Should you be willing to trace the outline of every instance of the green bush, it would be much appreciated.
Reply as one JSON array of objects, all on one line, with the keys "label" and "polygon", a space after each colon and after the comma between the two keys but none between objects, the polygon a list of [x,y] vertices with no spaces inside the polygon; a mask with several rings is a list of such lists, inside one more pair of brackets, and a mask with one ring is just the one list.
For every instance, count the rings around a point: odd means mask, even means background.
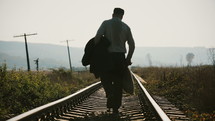
[{"label": "green bush", "polygon": [[152,94],[164,96],[182,110],[186,112],[193,112],[193,115],[188,114],[192,117],[194,117],[198,116],[196,112],[200,113],[199,114],[199,117],[201,117],[200,115],[208,116],[206,114],[213,117],[214,116],[215,106],[214,99],[215,101],[215,95],[214,97],[215,91],[215,69],[211,66],[196,66],[194,67],[156,67],[140,68],[134,69],[134,71],[143,77],[147,82],[146,87]]},{"label": "green bush", "polygon": [[15,70],[7,71],[7,67],[6,64],[2,64],[0,67],[0,120],[4,120],[6,119],[27,111],[34,108],[45,104],[66,96],[96,81],[93,77],[93,76],[86,72],[85,73],[83,77],[82,74],[72,74],[72,72],[62,69],[49,71],[39,72],[28,72],[20,70],[18,71]]}]

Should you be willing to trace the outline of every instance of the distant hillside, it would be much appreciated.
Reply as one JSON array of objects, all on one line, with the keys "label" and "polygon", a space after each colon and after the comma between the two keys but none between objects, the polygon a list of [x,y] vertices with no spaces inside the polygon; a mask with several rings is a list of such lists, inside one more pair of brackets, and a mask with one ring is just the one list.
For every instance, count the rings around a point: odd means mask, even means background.
[{"label": "distant hillside", "polygon": [[186,55],[189,53],[193,53],[195,56],[192,62],[192,65],[209,64],[208,57],[208,49],[203,47],[163,47],[137,47],[135,52],[134,55],[134,64],[136,65],[140,64],[140,66],[149,66],[150,62],[149,62],[151,59],[151,65],[154,66],[186,66],[187,64]]},{"label": "distant hillside", "polygon": [[[188,47],[136,47],[134,55],[132,60],[133,62],[133,66],[150,66],[148,65],[157,66],[178,66],[187,65],[186,56],[187,53],[192,53],[195,55],[192,65],[209,64],[207,52],[207,48],[201,47],[192,48]],[[41,44],[29,43],[28,45],[30,60],[31,68],[35,70],[35,65],[34,60],[38,58],[39,58],[39,65],[41,69],[53,68],[64,67],[69,68],[67,49],[66,46],[47,44]],[[26,69],[26,58],[25,47],[24,43],[20,42],[12,42],[0,41],[0,63],[6,62],[9,68],[13,68],[13,67]],[[72,66],[77,67],[83,67],[81,63],[81,59],[83,55],[84,51],[84,48],[80,48],[70,47]]]},{"label": "distant hillside", "polygon": [[[40,68],[52,68],[65,67],[69,67],[68,56],[67,50],[66,46],[55,45],[49,44],[42,44],[28,43],[28,47],[30,59],[30,64],[32,69],[35,69],[36,66],[34,60],[38,58],[39,58],[39,64]],[[25,68],[26,68],[26,54],[25,47],[24,43],[20,42],[10,42],[0,41],[0,62],[4,62],[6,60],[7,63],[9,67],[10,68],[14,67],[14,65],[18,68],[22,67]],[[82,48],[72,48],[74,47],[70,48],[72,64],[72,66],[82,66],[80,61],[84,52]]]}]

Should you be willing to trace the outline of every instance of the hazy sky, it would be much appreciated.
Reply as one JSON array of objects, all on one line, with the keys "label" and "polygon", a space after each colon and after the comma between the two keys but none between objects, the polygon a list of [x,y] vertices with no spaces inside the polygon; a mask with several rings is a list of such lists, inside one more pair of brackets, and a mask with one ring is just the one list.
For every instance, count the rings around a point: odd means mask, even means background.
[{"label": "hazy sky", "polygon": [[112,12],[115,7],[120,7],[124,9],[125,13],[123,21],[129,25],[132,31],[137,46],[162,46],[160,47],[169,46],[180,46],[192,47],[196,46],[215,47],[215,0],[0,0],[0,40],[9,41],[20,41],[24,42],[24,38],[13,38],[14,35],[19,35],[25,33],[38,33],[38,35],[28,37],[28,42],[58,44],[66,44],[59,41],[68,40],[75,40],[70,42],[70,45],[74,47],[84,47],[89,39],[95,36],[97,30],[103,20],[110,19],[112,16]]}]

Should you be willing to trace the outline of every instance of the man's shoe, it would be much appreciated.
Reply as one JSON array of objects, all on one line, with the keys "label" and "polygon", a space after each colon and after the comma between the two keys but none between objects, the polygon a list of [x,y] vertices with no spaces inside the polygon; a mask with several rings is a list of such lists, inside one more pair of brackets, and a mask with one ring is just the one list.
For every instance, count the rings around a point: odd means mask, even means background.
[{"label": "man's shoe", "polygon": [[113,114],[119,114],[119,113],[118,109],[113,108],[115,109],[113,109]]},{"label": "man's shoe", "polygon": [[109,108],[108,107],[107,112],[111,112],[111,108]]}]

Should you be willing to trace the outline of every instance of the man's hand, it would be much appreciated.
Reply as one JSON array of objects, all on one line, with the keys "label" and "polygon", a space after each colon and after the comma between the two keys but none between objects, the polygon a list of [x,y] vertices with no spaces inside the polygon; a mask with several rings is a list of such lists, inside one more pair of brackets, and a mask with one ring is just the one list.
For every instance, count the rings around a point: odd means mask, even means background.
[{"label": "man's hand", "polygon": [[125,65],[128,66],[132,64],[131,59],[126,59],[125,61]]}]

